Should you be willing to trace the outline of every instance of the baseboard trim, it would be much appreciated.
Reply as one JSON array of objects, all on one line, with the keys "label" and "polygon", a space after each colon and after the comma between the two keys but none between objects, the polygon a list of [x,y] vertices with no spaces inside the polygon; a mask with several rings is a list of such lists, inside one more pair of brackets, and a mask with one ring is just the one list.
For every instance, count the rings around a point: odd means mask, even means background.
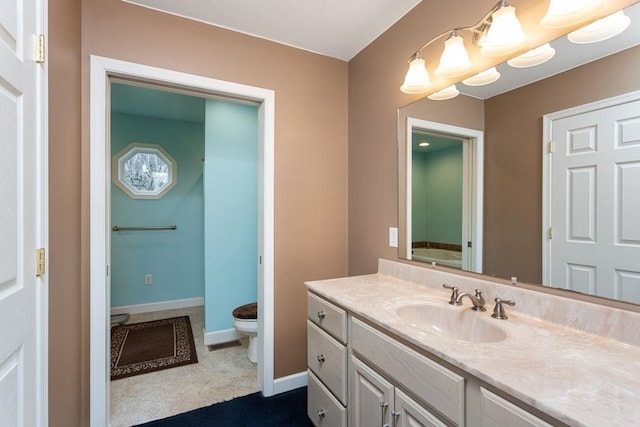
[{"label": "baseboard trim", "polygon": [[128,313],[133,314],[146,313],[150,312],[184,308],[199,306],[204,306],[204,297],[193,298],[158,302],[157,302],[134,305],[111,307],[110,314],[119,314]]},{"label": "baseboard trim", "polygon": [[247,336],[239,332],[235,328],[231,329],[223,330],[218,331],[210,332],[203,331],[204,335],[204,345],[210,345],[219,344],[228,342]]},{"label": "baseboard trim", "polygon": [[302,372],[279,378],[274,380],[274,394],[278,394],[292,390],[302,387],[307,386],[308,382],[308,375],[306,371]]}]

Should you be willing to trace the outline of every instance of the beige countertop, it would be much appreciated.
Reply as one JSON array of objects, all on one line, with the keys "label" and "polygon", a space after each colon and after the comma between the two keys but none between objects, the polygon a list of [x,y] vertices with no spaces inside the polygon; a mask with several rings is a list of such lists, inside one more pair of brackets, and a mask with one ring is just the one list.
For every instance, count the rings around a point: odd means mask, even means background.
[{"label": "beige countertop", "polygon": [[[472,312],[463,314],[480,316],[503,330],[507,337],[500,342],[477,343],[440,336],[401,319],[396,312],[400,307],[412,304],[429,304],[457,311],[470,311],[471,302],[464,298],[462,306],[448,305],[450,292],[440,288],[441,282],[427,286],[388,275],[379,273],[369,275],[318,281],[306,282],[308,289],[328,300],[435,355],[481,380],[502,390],[557,419],[572,426],[640,426],[640,348],[629,344],[521,314],[512,307],[505,306],[509,318],[505,321],[491,318],[493,300],[488,299],[486,312]],[[528,301],[517,301],[524,305]]]}]

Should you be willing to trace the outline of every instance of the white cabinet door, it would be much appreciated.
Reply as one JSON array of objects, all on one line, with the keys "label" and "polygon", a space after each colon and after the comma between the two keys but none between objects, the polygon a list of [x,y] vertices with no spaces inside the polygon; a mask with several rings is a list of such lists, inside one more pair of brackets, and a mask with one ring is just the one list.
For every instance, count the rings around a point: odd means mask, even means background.
[{"label": "white cabinet door", "polygon": [[355,427],[376,427],[391,426],[392,418],[392,414],[394,410],[393,385],[352,355],[350,362],[351,376],[349,406],[350,426]]},{"label": "white cabinet door", "polygon": [[43,310],[40,292],[41,281],[36,278],[36,250],[41,243],[43,202],[41,182],[44,159],[42,142],[44,97],[43,82],[44,69],[34,61],[35,40],[37,33],[37,15],[43,6],[39,0],[0,0],[0,426],[38,426],[46,422],[43,408],[45,392],[42,381],[45,352],[42,340]]},{"label": "white cabinet door", "polygon": [[545,257],[544,283],[598,296],[640,303],[640,220],[640,99],[555,119],[551,123],[551,135],[554,153],[549,155],[550,168],[548,208],[548,215],[553,232],[548,242],[548,251]]},{"label": "white cabinet door", "polygon": [[425,408],[399,389],[395,388],[395,412],[396,422],[393,427],[445,427],[447,426]]}]

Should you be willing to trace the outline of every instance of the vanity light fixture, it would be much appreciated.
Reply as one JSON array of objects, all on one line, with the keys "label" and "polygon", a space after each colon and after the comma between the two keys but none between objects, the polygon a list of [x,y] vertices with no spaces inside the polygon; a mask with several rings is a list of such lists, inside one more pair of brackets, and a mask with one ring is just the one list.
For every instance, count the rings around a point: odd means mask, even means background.
[{"label": "vanity light fixture", "polygon": [[431,88],[432,84],[423,59],[416,52],[410,61],[410,65],[403,84],[401,87],[401,91],[408,94],[418,94],[426,92]]},{"label": "vanity light fixture", "polygon": [[468,86],[481,86],[489,84],[499,80],[500,74],[495,67],[492,67],[475,75],[463,81],[462,83]]},{"label": "vanity light fixture", "polygon": [[629,17],[624,14],[623,10],[621,10],[608,16],[600,19],[588,25],[569,34],[568,39],[572,42],[578,44],[583,44],[594,43],[606,40],[615,36],[621,33],[629,27],[631,20]]},{"label": "vanity light fixture", "polygon": [[556,52],[554,48],[548,43],[546,43],[523,54],[507,61],[509,65],[515,68],[524,68],[536,66],[546,62],[554,56]]},{"label": "vanity light fixture", "polygon": [[424,141],[418,144],[420,145],[418,146],[422,147],[426,147],[430,145],[430,143],[426,141]]},{"label": "vanity light fixture", "polygon": [[604,5],[604,0],[551,0],[548,9],[541,21],[541,25],[546,28],[552,29],[565,27],[577,24],[586,21],[595,16],[600,9]]},{"label": "vanity light fixture", "polygon": [[459,92],[455,84],[450,86],[432,94],[428,96],[429,99],[434,100],[445,100],[450,99],[456,97],[459,93]]},{"label": "vanity light fixture", "polygon": [[454,30],[445,42],[445,47],[441,57],[439,65],[435,72],[436,75],[440,77],[449,78],[456,77],[467,72],[472,68],[472,64],[469,58],[467,51],[464,46],[464,42],[463,38],[459,36],[455,30]]},{"label": "vanity light fixture", "polygon": [[[464,44],[464,40],[458,33],[465,31],[472,32],[472,43],[479,48],[481,54],[489,56],[500,56],[508,54],[518,49],[523,45],[525,38],[521,25],[516,16],[514,7],[510,5],[504,0],[499,0],[480,21],[470,27],[460,27],[445,31],[427,42],[414,53],[409,60],[409,68],[400,91],[409,94],[417,94],[427,92],[432,86],[425,62],[420,56],[420,52],[428,46],[445,36],[449,36],[445,42],[445,47],[440,59],[440,63],[435,72],[438,77],[451,78],[465,74],[473,67]],[[454,85],[435,94],[429,99],[450,99],[442,98],[443,94],[456,96],[458,92]],[[497,79],[500,74],[492,74]]]},{"label": "vanity light fixture", "polygon": [[487,56],[502,56],[512,53],[521,47],[526,39],[520,23],[516,16],[514,7],[506,4],[492,14],[492,22],[489,27],[485,38],[480,49],[480,53]]}]

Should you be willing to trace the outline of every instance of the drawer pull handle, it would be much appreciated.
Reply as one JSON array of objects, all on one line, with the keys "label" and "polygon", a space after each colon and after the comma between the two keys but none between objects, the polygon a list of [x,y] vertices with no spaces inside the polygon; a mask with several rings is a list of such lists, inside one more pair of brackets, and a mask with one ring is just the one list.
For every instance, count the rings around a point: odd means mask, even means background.
[{"label": "drawer pull handle", "polygon": [[326,413],[324,409],[319,409],[317,412],[318,417],[322,419],[323,418],[325,417]]},{"label": "drawer pull handle", "polygon": [[381,418],[380,423],[381,427],[388,427],[388,423],[387,425],[384,421],[385,417],[385,411],[389,404],[387,402],[381,401],[378,403],[380,404],[381,412]]},{"label": "drawer pull handle", "polygon": [[322,363],[326,361],[324,354],[321,354],[317,356],[317,358],[318,362]]},{"label": "drawer pull handle", "polygon": [[392,426],[395,427],[397,426],[398,419],[400,416],[400,412],[398,411],[393,410],[391,414],[392,416]]},{"label": "drawer pull handle", "polygon": [[317,313],[318,318],[322,320],[323,319],[326,317],[326,313],[322,310]]}]

